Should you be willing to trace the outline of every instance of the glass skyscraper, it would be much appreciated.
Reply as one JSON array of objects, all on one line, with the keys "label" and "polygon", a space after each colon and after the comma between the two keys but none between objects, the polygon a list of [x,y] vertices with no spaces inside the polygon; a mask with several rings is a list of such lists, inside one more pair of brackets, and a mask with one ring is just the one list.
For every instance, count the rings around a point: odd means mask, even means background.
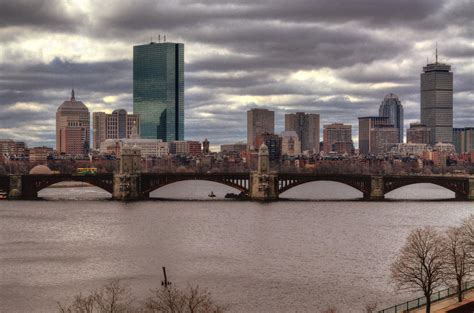
[{"label": "glass skyscraper", "polygon": [[180,43],[157,43],[151,42],[150,44],[134,46],[133,51],[133,106],[134,114],[140,114],[140,134],[141,138],[152,139],[161,139],[165,141],[184,140],[184,45]]},{"label": "glass skyscraper", "polygon": [[403,107],[397,95],[390,93],[385,96],[380,106],[379,111],[379,116],[385,116],[389,118],[389,124],[392,124],[394,127],[399,129],[399,138],[400,142],[403,142],[404,134],[404,116]]}]

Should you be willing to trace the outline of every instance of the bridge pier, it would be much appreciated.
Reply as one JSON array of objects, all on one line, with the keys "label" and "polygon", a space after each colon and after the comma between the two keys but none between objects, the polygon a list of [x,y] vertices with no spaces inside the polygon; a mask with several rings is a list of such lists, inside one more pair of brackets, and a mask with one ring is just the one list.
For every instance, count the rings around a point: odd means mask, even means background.
[{"label": "bridge pier", "polygon": [[119,173],[121,174],[114,174],[113,179],[113,193],[112,198],[116,200],[130,201],[131,200],[138,200],[143,198],[140,189],[140,175],[135,175],[125,174]]},{"label": "bridge pier", "polygon": [[[10,186],[9,188],[8,199],[13,200],[17,200],[21,199],[24,195],[23,196],[23,191],[22,176],[20,175],[11,175],[9,178],[9,182]],[[37,194],[36,192],[35,196],[36,198]]]},{"label": "bridge pier", "polygon": [[467,199],[465,200],[474,201],[474,178],[469,178],[469,182],[468,187],[469,185],[469,191],[467,197]]},{"label": "bridge pier", "polygon": [[260,201],[270,201],[278,199],[278,176],[275,174],[263,174],[256,172],[252,172],[250,178],[250,188],[249,193],[250,199]]},{"label": "bridge pier", "polygon": [[364,194],[364,198],[368,200],[378,201],[379,200],[383,200],[385,192],[384,191],[384,180],[383,176],[376,175],[378,176],[371,176],[370,190],[369,193]]},{"label": "bridge pier", "polygon": [[258,160],[258,170],[251,173],[250,178],[249,195],[252,200],[263,201],[269,201],[278,199],[278,174],[270,172],[269,158],[269,154],[268,147],[264,144],[262,144],[259,149]]}]

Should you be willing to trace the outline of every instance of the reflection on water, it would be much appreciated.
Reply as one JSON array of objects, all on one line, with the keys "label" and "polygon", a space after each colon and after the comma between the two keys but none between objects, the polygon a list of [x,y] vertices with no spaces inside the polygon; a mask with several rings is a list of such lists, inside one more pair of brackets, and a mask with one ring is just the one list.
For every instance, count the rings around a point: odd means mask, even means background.
[{"label": "reflection on water", "polygon": [[[39,194],[50,201],[4,201],[0,203],[0,312],[55,312],[57,301],[70,300],[75,293],[91,290],[112,278],[121,278],[137,292],[145,294],[161,282],[161,266],[167,266],[171,281],[182,287],[189,283],[208,287],[218,302],[229,305],[231,312],[311,312],[334,305],[342,312],[361,312],[365,303],[378,301],[383,307],[404,300],[406,295],[394,293],[388,283],[388,267],[411,229],[425,225],[432,225],[441,229],[454,225],[474,211],[474,202],[430,201],[399,202],[327,201],[322,202],[284,201],[268,203],[225,201],[151,201],[125,203],[106,200],[110,195],[93,187],[79,189],[65,188],[45,189]],[[211,190],[221,199],[229,191],[228,187],[206,182],[181,182],[153,192],[154,197],[170,196],[206,199]],[[358,198],[357,190],[330,183],[315,183],[300,186],[285,193],[287,197],[309,198],[319,195],[342,195]],[[408,191],[417,194],[440,194],[437,188],[416,185]],[[67,197],[102,200],[65,201]]]}]

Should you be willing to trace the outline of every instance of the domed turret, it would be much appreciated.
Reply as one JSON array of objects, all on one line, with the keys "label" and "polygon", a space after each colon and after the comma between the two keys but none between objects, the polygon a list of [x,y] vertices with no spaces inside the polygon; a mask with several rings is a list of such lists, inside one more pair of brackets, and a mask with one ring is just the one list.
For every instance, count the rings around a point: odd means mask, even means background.
[{"label": "domed turret", "polygon": [[36,175],[48,175],[52,174],[52,171],[47,166],[43,165],[37,165],[30,170],[29,174]]}]

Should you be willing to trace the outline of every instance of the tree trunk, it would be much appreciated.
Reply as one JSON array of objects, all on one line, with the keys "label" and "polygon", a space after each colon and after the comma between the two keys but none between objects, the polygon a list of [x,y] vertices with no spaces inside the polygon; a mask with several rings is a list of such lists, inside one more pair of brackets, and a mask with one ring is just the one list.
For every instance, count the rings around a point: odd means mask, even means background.
[{"label": "tree trunk", "polygon": [[463,298],[463,295],[462,284],[458,284],[457,292],[458,298],[458,302],[462,302]]},{"label": "tree trunk", "polygon": [[427,299],[426,306],[426,313],[430,313],[431,311],[431,300],[429,296],[425,298]]}]

